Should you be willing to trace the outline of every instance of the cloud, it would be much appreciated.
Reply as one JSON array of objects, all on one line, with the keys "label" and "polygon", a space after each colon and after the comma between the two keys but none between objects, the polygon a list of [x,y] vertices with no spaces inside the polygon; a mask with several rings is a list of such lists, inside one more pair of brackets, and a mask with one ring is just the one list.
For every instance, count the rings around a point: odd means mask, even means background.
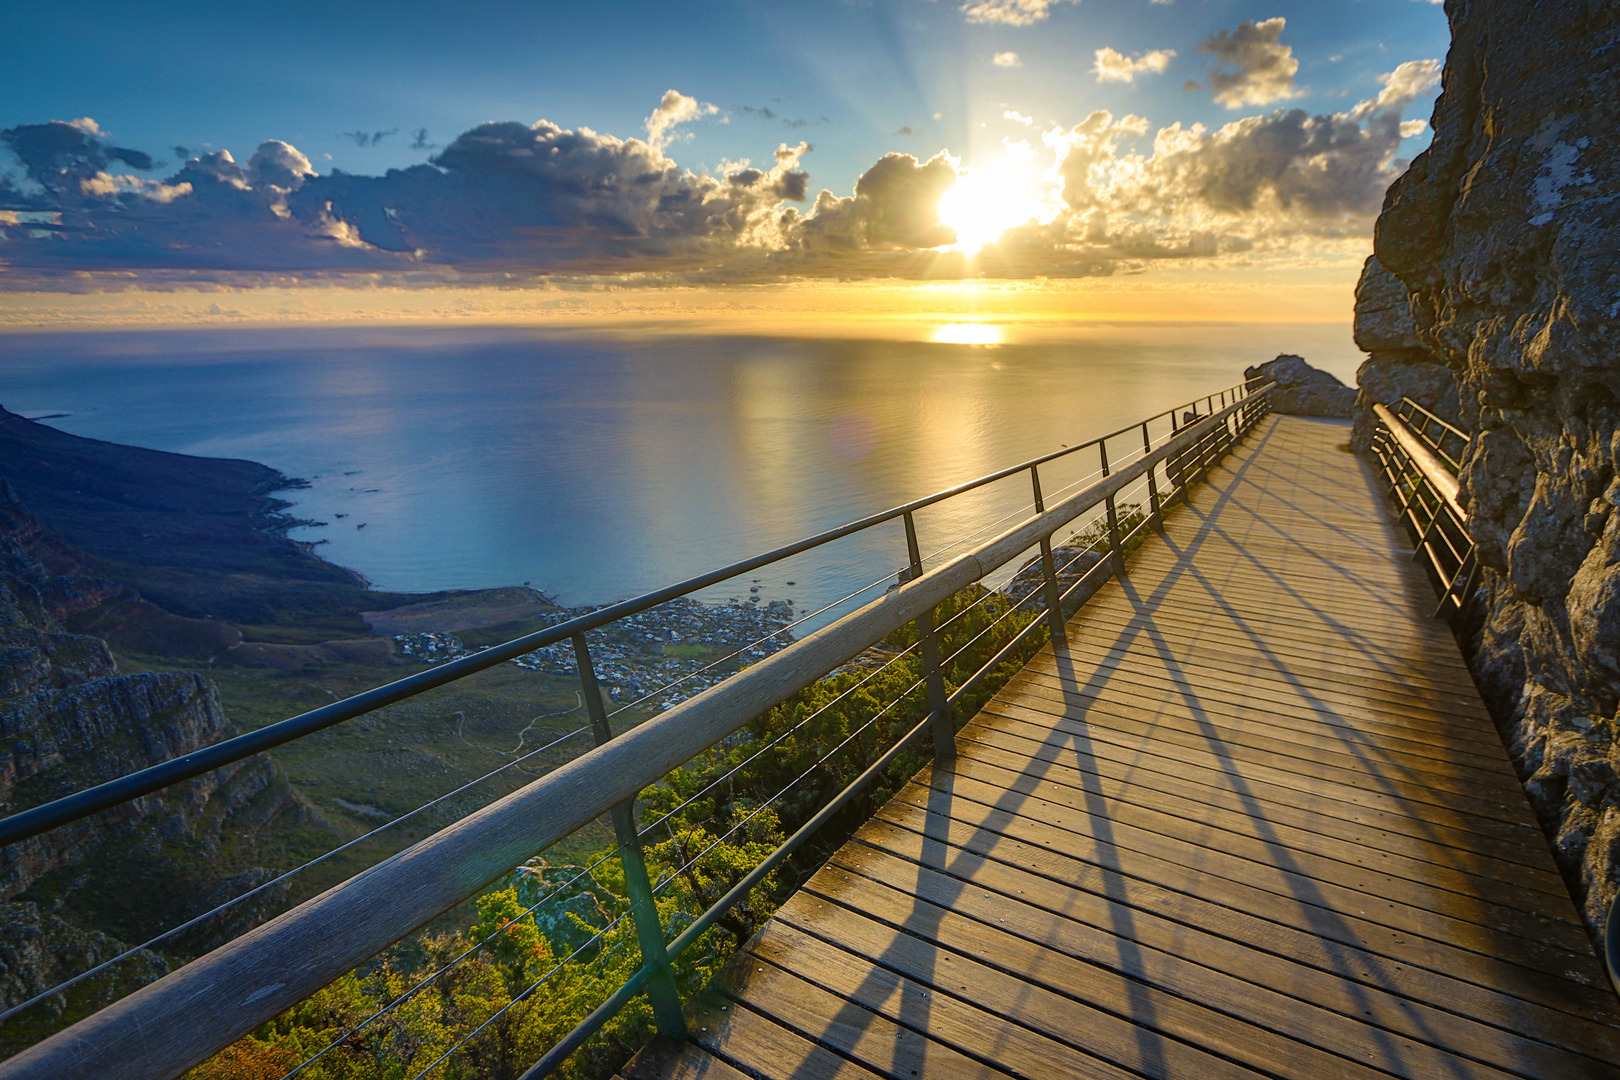
[{"label": "cloud", "polygon": [[[150,156],[137,150],[107,145],[94,120],[82,118],[68,123],[54,121],[38,125],[23,125],[0,132],[0,140],[12,153],[23,170],[25,187],[49,201],[51,197],[68,199],[77,194],[104,195],[105,183],[99,179],[115,161],[146,172],[155,166]],[[4,199],[7,185],[13,189],[11,200],[0,205],[10,209],[29,209],[33,207],[12,204],[24,198],[14,185],[0,180],[0,199]],[[81,185],[91,183],[89,191]]]},{"label": "cloud", "polygon": [[671,88],[665,92],[658,106],[645,122],[649,145],[660,150],[666,147],[674,137],[673,129],[680,124],[718,113],[718,108],[712,104],[702,103]]},{"label": "cloud", "polygon": [[1174,50],[1152,50],[1132,60],[1109,46],[1095,50],[1095,64],[1092,70],[1096,75],[1098,82],[1132,82],[1137,74],[1151,73],[1156,74],[1165,72],[1170,60],[1177,55]]},{"label": "cloud", "polygon": [[437,148],[437,144],[428,143],[428,130],[424,127],[416,129],[413,135],[413,140],[409,148],[413,150],[429,150]]},{"label": "cloud", "polygon": [[1018,53],[1013,51],[1002,51],[994,54],[991,61],[995,66],[1009,68],[1021,67],[1022,62]]},{"label": "cloud", "polygon": [[[952,153],[886,153],[858,176],[849,195],[812,190],[803,163],[811,144],[782,142],[758,167],[743,159],[697,174],[672,161],[663,146],[682,117],[713,115],[694,99],[677,96],[643,140],[540,123],[485,123],[458,136],[428,162],[376,176],[316,172],[307,155],[285,141],[267,140],[243,163],[223,149],[198,155],[161,180],[129,174],[106,140],[64,122],[0,130],[16,166],[0,178],[0,288],[80,288],[98,271],[117,281],[244,281],[367,274],[404,282],[533,282],[539,278],[706,282],[873,277],[1050,276],[1105,273],[1154,261],[1365,247],[1404,138],[1422,126],[1402,114],[1434,85],[1435,62],[1411,61],[1384,75],[1379,94],[1341,113],[1280,109],[1209,129],[1096,111],[1074,126],[985,145],[971,177],[991,196],[1018,206],[1022,221],[968,256],[940,212],[940,201],[968,171]],[[1033,128],[1032,118],[1008,108],[1003,118]]]},{"label": "cloud", "polygon": [[335,137],[353,142],[357,147],[364,148],[375,147],[384,139],[398,133],[398,127],[384,131],[382,130],[372,132],[354,131],[340,133]]},{"label": "cloud", "polygon": [[1368,235],[1387,188],[1397,174],[1395,157],[1406,130],[1401,114],[1411,97],[1398,90],[1381,106],[1315,116],[1299,108],[1233,121],[1214,131],[1178,123],[1157,130],[1150,155],[1123,150],[1128,139],[1146,132],[1145,122],[1131,116],[1116,122],[1108,112],[1096,112],[1071,130],[1050,132],[1044,137],[1057,153],[1063,200],[1071,211],[1071,232],[1122,256],[1205,249],[1210,253],[1285,247],[1315,238],[1363,240]]},{"label": "cloud", "polygon": [[1061,2],[1078,2],[1078,0],[969,0],[959,7],[969,23],[985,23],[1018,26],[1028,26],[1048,18],[1052,7]]},{"label": "cloud", "polygon": [[[1259,22],[1244,21],[1234,30],[1213,34],[1196,47],[1198,51],[1215,56],[1218,64],[1208,75],[1209,87],[1216,102],[1235,109],[1247,104],[1262,105],[1297,96],[1293,80],[1300,64],[1291,56],[1291,47],[1280,44],[1280,36],[1286,25],[1285,18],[1277,17]],[[1222,70],[1226,66],[1233,67],[1235,71]]]},{"label": "cloud", "polygon": [[786,221],[793,245],[810,251],[848,252],[869,249],[927,249],[954,243],[955,231],[940,219],[939,200],[956,183],[958,160],[943,152],[921,163],[911,154],[890,152],[857,179],[853,197],[839,198],[824,189],[818,197],[811,217],[801,217],[794,212]]},{"label": "cloud", "polygon": [[131,176],[125,174],[113,175],[103,172],[98,172],[92,176],[79,180],[79,190],[85,195],[100,198],[109,198],[126,193],[138,196],[157,203],[168,203],[178,198],[191,194],[193,189],[188,182],[170,186],[161,181]]},{"label": "cloud", "polygon": [[261,144],[249,161],[245,174],[246,179],[253,185],[269,185],[290,191],[299,188],[306,179],[316,174],[308,158],[288,143],[278,140],[270,140]]},{"label": "cloud", "polygon": [[1375,98],[1359,103],[1351,113],[1359,119],[1379,110],[1403,109],[1441,83],[1442,64],[1437,58],[1403,62],[1393,71],[1381,76],[1382,89]]},{"label": "cloud", "polygon": [[763,120],[770,121],[777,119],[778,114],[767,107],[754,107],[745,105],[738,107],[737,111],[756,116]]}]

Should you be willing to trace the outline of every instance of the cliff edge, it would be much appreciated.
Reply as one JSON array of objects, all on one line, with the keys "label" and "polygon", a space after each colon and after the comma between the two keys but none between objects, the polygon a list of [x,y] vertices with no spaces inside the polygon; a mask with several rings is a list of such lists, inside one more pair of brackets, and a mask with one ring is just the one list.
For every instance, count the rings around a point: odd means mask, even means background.
[{"label": "cliff edge", "polygon": [[1433,119],[1434,143],[1391,188],[1377,226],[1375,252],[1357,294],[1357,336],[1372,355],[1360,379],[1363,405],[1411,385],[1444,415],[1455,386],[1457,418],[1474,434],[1460,477],[1483,572],[1483,623],[1463,647],[1594,936],[1620,884],[1620,482],[1615,469],[1620,446],[1620,185],[1612,133],[1620,122],[1620,6],[1606,0],[1546,0],[1532,5],[1496,0],[1446,0],[1453,38]]},{"label": "cliff edge", "polygon": [[[260,755],[84,820],[0,849],[0,1009],[17,1003],[124,949],[121,940],[139,939],[268,879],[270,871],[252,864],[254,836],[284,815],[301,816],[305,810],[276,766]],[[87,559],[27,511],[5,478],[0,477],[0,815],[13,813],[198,749],[233,734],[212,682],[190,671],[120,673],[104,640],[68,630],[63,622],[114,600],[130,600],[126,586],[82,573]],[[119,969],[43,1006],[23,1023],[33,1029],[71,1019],[164,972],[164,959],[146,952]],[[197,949],[249,919],[281,895],[273,894],[170,946]],[[1,1053],[28,1030],[8,1030],[0,1039]],[[161,881],[155,900],[140,895],[147,881]]]}]

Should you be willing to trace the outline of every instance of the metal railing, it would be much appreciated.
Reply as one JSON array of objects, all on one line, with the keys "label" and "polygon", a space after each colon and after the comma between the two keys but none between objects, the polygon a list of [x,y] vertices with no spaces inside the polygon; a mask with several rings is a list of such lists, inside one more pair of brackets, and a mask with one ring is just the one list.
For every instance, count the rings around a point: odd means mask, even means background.
[{"label": "metal railing", "polygon": [[[1043,633],[1062,639],[1064,604],[1125,569],[1125,554],[1264,416],[1273,386],[1238,386],[1110,433],[492,648],[1,821],[0,843],[16,842],[550,645],[571,641],[596,748],[1,1063],[2,1080],[174,1077],[306,998],[578,829],[611,815],[629,906],[598,938],[629,915],[642,959],[637,972],[524,1074],[524,1080],[546,1076],[637,995],[648,994],[659,1031],[679,1034],[684,1024],[672,967],[681,954],[900,758],[927,741],[940,761],[954,755],[955,712],[982,681]],[[767,711],[909,624],[915,624],[922,676],[912,687],[926,692],[926,714],[672,940],[666,942],[646,864],[633,808],[637,796]],[[752,570],[897,519],[905,526],[906,564],[897,587],[699,694],[615,736],[594,671],[587,632]],[[967,650],[941,657],[938,637],[960,614],[935,627],[937,608],[1025,553],[1037,550],[1043,586],[1028,598],[1046,606],[952,689],[946,682],[947,665]],[[927,569],[914,518],[918,510],[1025,472],[1030,479],[1033,513],[992,539]],[[1054,557],[1053,536],[1090,513],[1104,554],[1065,587]],[[1090,450],[1097,454],[1098,470],[1063,489],[1074,490],[1050,507],[1041,486],[1041,466]],[[1145,509],[1128,529],[1120,514],[1123,497],[1139,492]],[[1169,430],[1156,439],[1151,426],[1168,420]]]},{"label": "metal railing", "polygon": [[1468,530],[1468,514],[1460,503],[1459,470],[1469,436],[1406,398],[1393,409],[1378,402],[1372,407],[1378,422],[1372,444],[1400,518],[1414,545],[1414,559],[1422,564],[1440,596],[1435,615],[1454,622],[1473,611],[1480,573],[1475,547]]}]

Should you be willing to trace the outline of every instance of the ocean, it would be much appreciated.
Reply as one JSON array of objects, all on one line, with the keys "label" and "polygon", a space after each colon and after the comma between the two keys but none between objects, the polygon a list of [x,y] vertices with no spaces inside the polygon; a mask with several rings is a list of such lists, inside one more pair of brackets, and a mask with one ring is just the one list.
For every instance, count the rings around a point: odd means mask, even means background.
[{"label": "ocean", "polygon": [[[78,435],[190,454],[252,459],[310,483],[286,494],[295,516],[326,523],[291,534],[320,544],[319,553],[387,590],[425,591],[528,583],[570,606],[619,600],[1110,430],[1240,381],[1243,367],[1291,351],[1351,383],[1360,359],[1346,324],[1088,323],[1029,340],[1010,333],[1002,344],[954,343],[998,335],[944,327],[933,341],[603,333],[504,328],[227,330],[0,334],[0,405]],[[762,596],[818,605],[896,571],[907,560],[898,526],[881,528],[758,573]],[[1028,481],[1020,477],[918,517],[923,548],[935,550],[1028,503]],[[1042,480],[1050,493],[1096,468],[1054,466]],[[706,600],[748,595],[749,581],[709,589]]]}]

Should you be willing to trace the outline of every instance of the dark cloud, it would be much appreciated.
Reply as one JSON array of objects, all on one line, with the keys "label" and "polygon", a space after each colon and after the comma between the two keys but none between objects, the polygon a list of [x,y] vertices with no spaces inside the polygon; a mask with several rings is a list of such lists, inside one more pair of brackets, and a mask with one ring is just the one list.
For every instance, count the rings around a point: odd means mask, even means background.
[{"label": "dark cloud", "polygon": [[118,160],[136,169],[143,171],[151,171],[154,167],[154,162],[150,155],[140,151],[126,148],[114,147],[109,147],[106,152],[109,160]]},{"label": "dark cloud", "polygon": [[191,157],[191,151],[186,147],[182,145],[176,145],[171,148],[175,159],[182,162]]},{"label": "dark cloud", "polygon": [[368,132],[364,131],[353,131],[340,133],[335,137],[352,142],[358,147],[363,148],[375,147],[384,139],[398,133],[398,127],[391,129]]},{"label": "dark cloud", "polygon": [[428,143],[428,129],[424,128],[417,128],[413,135],[413,140],[409,148],[417,151],[436,149],[438,144]]},{"label": "dark cloud", "polygon": [[[113,162],[121,162],[142,170],[153,168],[152,158],[138,151],[106,145],[92,123],[85,121],[70,123],[52,121],[45,124],[20,126],[0,131],[0,139],[17,159],[29,181],[56,199],[75,202],[84,197],[83,184],[95,182]],[[0,186],[0,209],[33,209],[33,200],[26,206],[14,205],[21,196]]]},{"label": "dark cloud", "polygon": [[860,176],[851,197],[839,198],[824,189],[815,203],[813,216],[792,219],[791,237],[808,250],[848,251],[877,248],[925,249],[949,245],[956,240],[955,230],[940,219],[939,201],[954,184],[957,176],[956,162],[943,152],[922,163],[910,154],[890,152]]},{"label": "dark cloud", "polygon": [[894,135],[901,136],[920,136],[924,134],[925,128],[919,127],[914,129],[907,124],[896,131]]},{"label": "dark cloud", "polygon": [[[770,168],[737,167],[718,177],[687,173],[651,143],[542,123],[485,124],[459,136],[428,164],[371,177],[344,174],[316,175],[307,157],[283,141],[264,142],[244,166],[223,150],[194,158],[164,182],[106,176],[107,150],[101,141],[70,125],[39,125],[0,132],[38,191],[7,182],[0,186],[0,210],[58,212],[61,226],[48,244],[30,230],[0,226],[0,258],[10,266],[151,269],[279,270],[378,269],[443,266],[532,272],[634,270],[662,260],[676,266],[740,246],[780,246],[777,206],[806,197],[807,177],[799,163],[809,144],[779,147]],[[659,111],[661,138],[688,114],[703,115],[706,107],[667,95]]]},{"label": "dark cloud", "polygon": [[[1291,56],[1291,47],[1280,44],[1280,36],[1286,25],[1285,18],[1277,17],[1258,22],[1245,20],[1234,30],[1210,35],[1196,50],[1216,57],[1217,67],[1209,71],[1209,87],[1216,102],[1235,109],[1247,104],[1261,105],[1296,96],[1293,80],[1300,64]],[[1228,66],[1236,70],[1224,70]]]},{"label": "dark cloud", "polygon": [[771,121],[777,119],[778,114],[767,107],[738,106],[737,111],[757,117],[762,120]]}]

